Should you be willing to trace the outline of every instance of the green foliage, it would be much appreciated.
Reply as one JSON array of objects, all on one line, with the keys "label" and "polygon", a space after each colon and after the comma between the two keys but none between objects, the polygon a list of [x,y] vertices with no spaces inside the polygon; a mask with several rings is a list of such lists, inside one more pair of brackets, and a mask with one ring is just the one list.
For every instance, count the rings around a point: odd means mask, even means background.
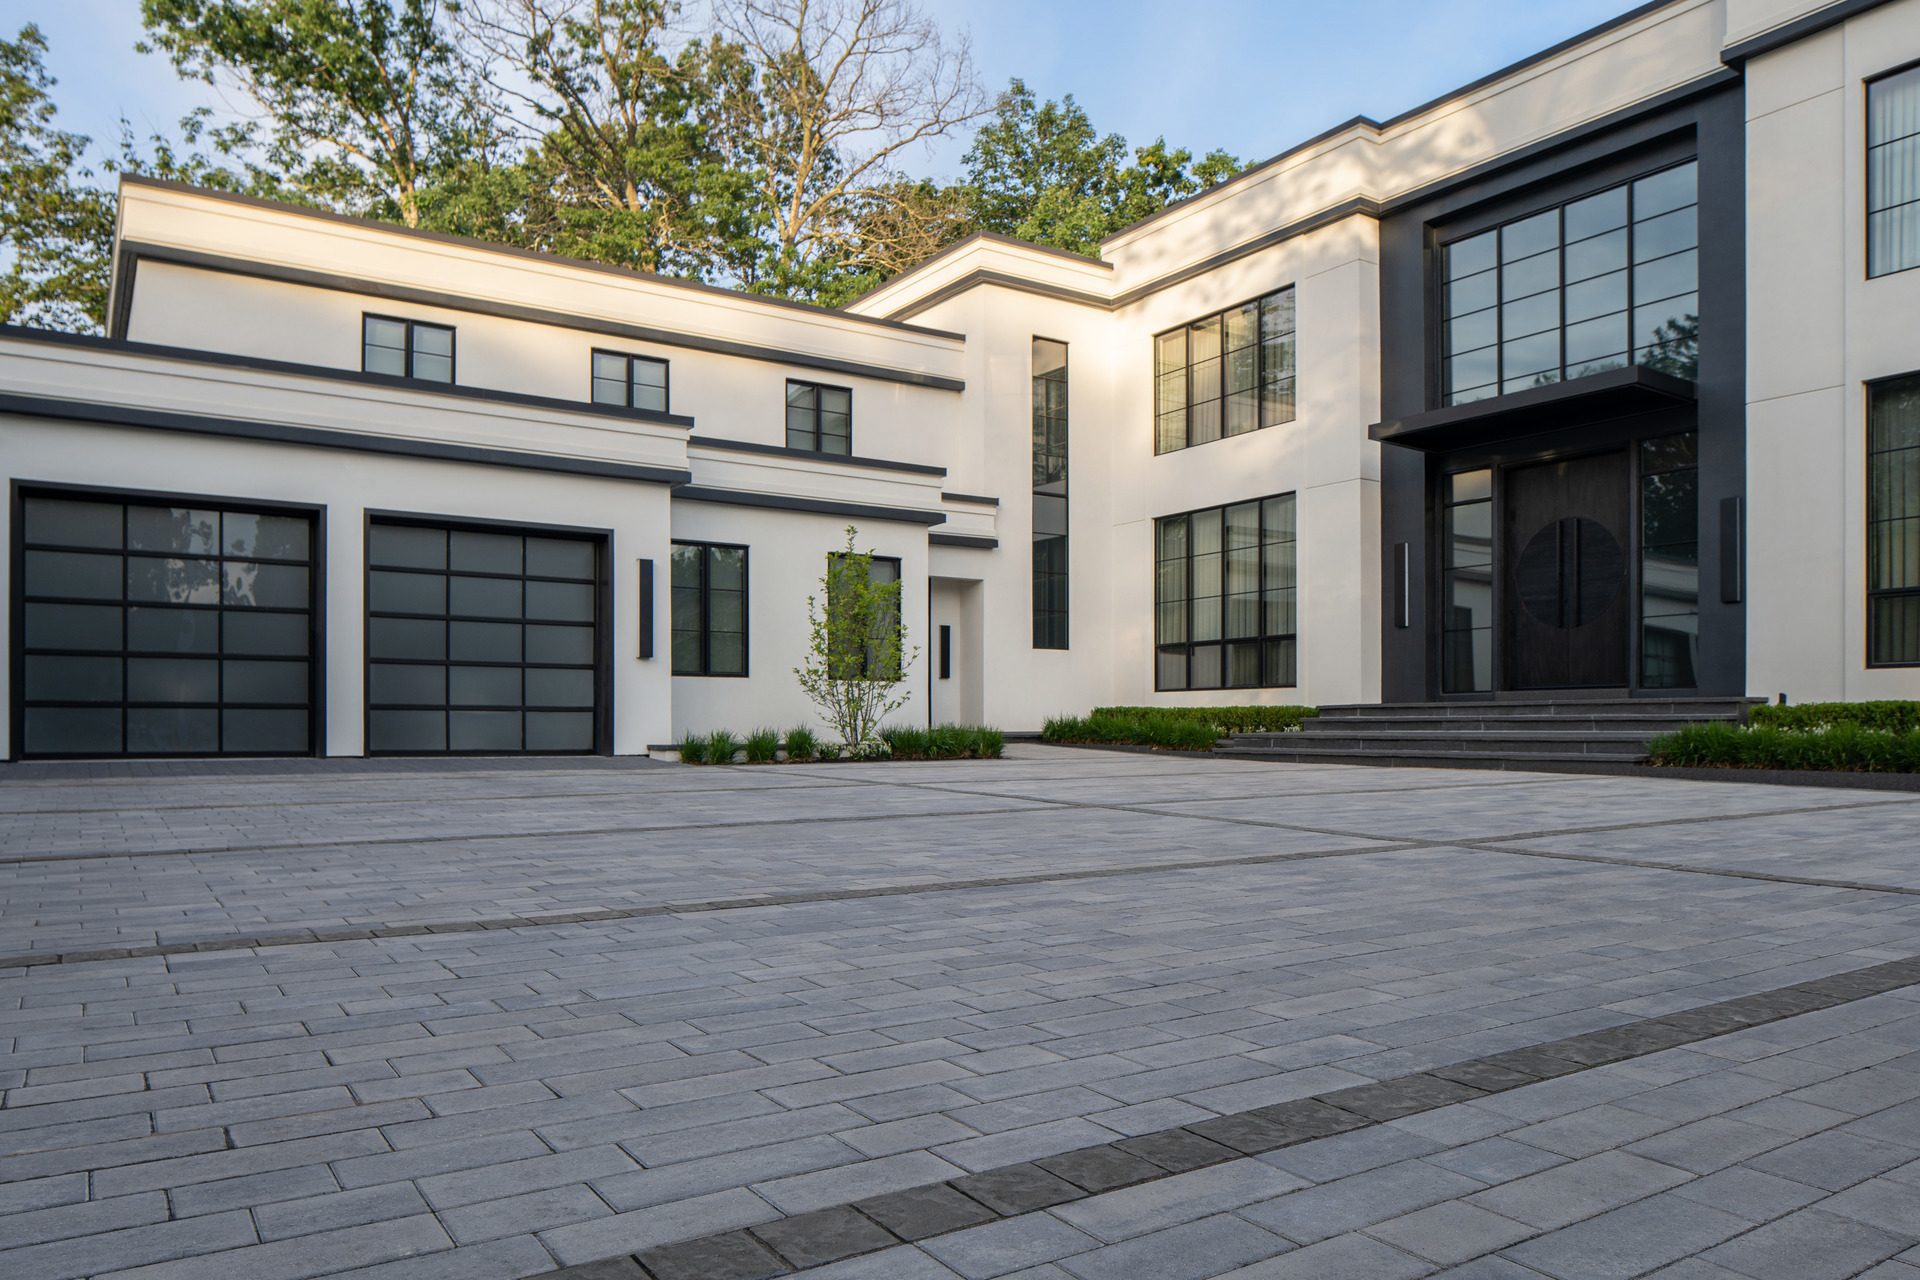
[{"label": "green foliage", "polygon": [[892,758],[898,760],[997,759],[1003,754],[1004,736],[1000,731],[984,727],[943,724],[929,728],[906,726],[891,727],[881,731],[881,737],[888,747]]},{"label": "green foliage", "polygon": [[729,731],[723,729],[714,731],[707,739],[707,763],[725,765],[733,763],[735,755],[740,749],[740,741]]},{"label": "green foliage", "polygon": [[1216,150],[1195,163],[1191,151],[1169,148],[1163,138],[1131,151],[1119,134],[1099,135],[1085,112],[1069,94],[1061,102],[1038,103],[1025,83],[1016,77],[999,100],[993,117],[980,127],[967,154],[976,227],[1094,257],[1102,239],[1178,200],[1224,180],[1242,167],[1235,158]]},{"label": "green foliage", "polygon": [[1763,724],[1744,726],[1722,723],[1689,725],[1653,740],[1649,747],[1652,763],[1663,766],[1920,773],[1920,727],[1895,730],[1876,728],[1843,719],[1813,728],[1785,728]]},{"label": "green foliage", "polygon": [[1869,701],[1852,703],[1816,703],[1755,706],[1749,714],[1752,725],[1801,730],[1825,728],[1844,724],[1901,733],[1920,730],[1920,701]]},{"label": "green foliage", "polygon": [[1087,717],[1058,717],[1047,720],[1041,735],[1044,741],[1067,743],[1110,743],[1143,745],[1167,749],[1201,751],[1211,750],[1220,737],[1239,732],[1282,732],[1296,730],[1304,719],[1318,714],[1316,708],[1296,706],[1189,707],[1114,706],[1097,708]]},{"label": "green foliage", "polygon": [[743,745],[745,762],[749,764],[772,763],[776,761],[780,745],[779,731],[769,728],[756,729],[747,735]]},{"label": "green foliage", "polygon": [[803,762],[815,760],[819,753],[819,742],[811,727],[801,726],[788,731],[786,738],[786,749],[787,759],[791,762]]},{"label": "green foliage", "polygon": [[685,734],[679,746],[679,758],[682,763],[696,765],[709,763],[709,740],[707,736],[696,734]]},{"label": "green foliage", "polygon": [[858,755],[879,743],[878,728],[885,717],[905,705],[909,697],[901,676],[918,655],[918,649],[906,649],[900,581],[875,582],[872,575],[873,553],[856,548],[857,528],[849,525],[843,550],[830,554],[819,595],[808,597],[809,643],[806,659],[794,672],[800,686],[850,752]]}]

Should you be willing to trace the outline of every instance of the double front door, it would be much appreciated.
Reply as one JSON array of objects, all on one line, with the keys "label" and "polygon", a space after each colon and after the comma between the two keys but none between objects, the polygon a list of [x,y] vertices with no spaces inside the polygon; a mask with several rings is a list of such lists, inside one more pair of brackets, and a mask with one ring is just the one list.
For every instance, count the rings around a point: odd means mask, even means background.
[{"label": "double front door", "polygon": [[1628,589],[1631,509],[1629,455],[1622,451],[1506,469],[1502,529],[1505,660],[1508,687],[1518,690],[1625,687],[1629,680],[1631,601]]}]

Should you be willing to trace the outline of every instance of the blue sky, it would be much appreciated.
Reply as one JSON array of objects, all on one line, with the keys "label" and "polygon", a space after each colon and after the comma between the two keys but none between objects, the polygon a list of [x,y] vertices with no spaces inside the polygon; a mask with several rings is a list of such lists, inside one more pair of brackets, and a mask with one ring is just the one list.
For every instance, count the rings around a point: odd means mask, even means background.
[{"label": "blue sky", "polygon": [[[1635,0],[1147,0],[922,0],[950,27],[969,31],[982,79],[991,90],[1020,75],[1044,98],[1074,94],[1099,128],[1142,144],[1159,135],[1200,152],[1219,145],[1248,161],[1267,157],[1358,113],[1383,119],[1605,20]],[[123,114],[141,134],[172,130],[178,117],[199,103],[221,104],[207,85],[179,84],[165,60],[133,51],[140,34],[137,0],[0,0],[8,31],[29,20],[38,23],[52,44],[49,60],[65,127],[111,139]],[[942,144],[913,165],[943,178],[958,175],[965,143]]]}]

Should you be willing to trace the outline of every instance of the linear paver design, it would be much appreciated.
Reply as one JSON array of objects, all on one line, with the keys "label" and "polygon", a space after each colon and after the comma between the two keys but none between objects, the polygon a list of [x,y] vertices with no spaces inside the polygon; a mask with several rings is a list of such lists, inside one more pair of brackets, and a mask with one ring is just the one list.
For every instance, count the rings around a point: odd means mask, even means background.
[{"label": "linear paver design", "polygon": [[1305,1276],[1896,1275],[1920,1261],[1920,1000],[1893,962],[1920,954],[1920,852],[1913,795],[1610,777],[1342,769],[1016,747],[1006,762],[709,771],[586,762],[0,767],[0,953],[67,959],[0,968],[0,1275],[171,1277],[371,1275],[385,1280],[592,1275],[804,1274],[821,1277]]}]

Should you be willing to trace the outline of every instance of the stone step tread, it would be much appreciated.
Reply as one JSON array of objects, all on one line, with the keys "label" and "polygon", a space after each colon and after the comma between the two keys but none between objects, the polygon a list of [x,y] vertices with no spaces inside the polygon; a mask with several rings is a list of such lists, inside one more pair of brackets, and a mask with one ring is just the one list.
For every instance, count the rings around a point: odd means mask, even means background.
[{"label": "stone step tread", "polygon": [[1481,751],[1422,752],[1418,751],[1370,752],[1229,746],[1216,749],[1215,754],[1231,758],[1262,759],[1277,762],[1359,764],[1414,767],[1431,766],[1486,767],[1523,769],[1543,765],[1566,764],[1618,766],[1624,769],[1638,767],[1645,755],[1558,753],[1521,754]]},{"label": "stone step tread", "polygon": [[1304,720],[1301,727],[1304,732],[1347,732],[1357,726],[1408,728],[1430,726],[1452,732],[1476,732],[1484,728],[1527,731],[1588,726],[1604,731],[1628,730],[1645,725],[1657,732],[1700,721],[1695,717],[1649,714],[1588,716],[1520,716],[1450,717],[1413,715],[1401,716],[1340,717]]}]

